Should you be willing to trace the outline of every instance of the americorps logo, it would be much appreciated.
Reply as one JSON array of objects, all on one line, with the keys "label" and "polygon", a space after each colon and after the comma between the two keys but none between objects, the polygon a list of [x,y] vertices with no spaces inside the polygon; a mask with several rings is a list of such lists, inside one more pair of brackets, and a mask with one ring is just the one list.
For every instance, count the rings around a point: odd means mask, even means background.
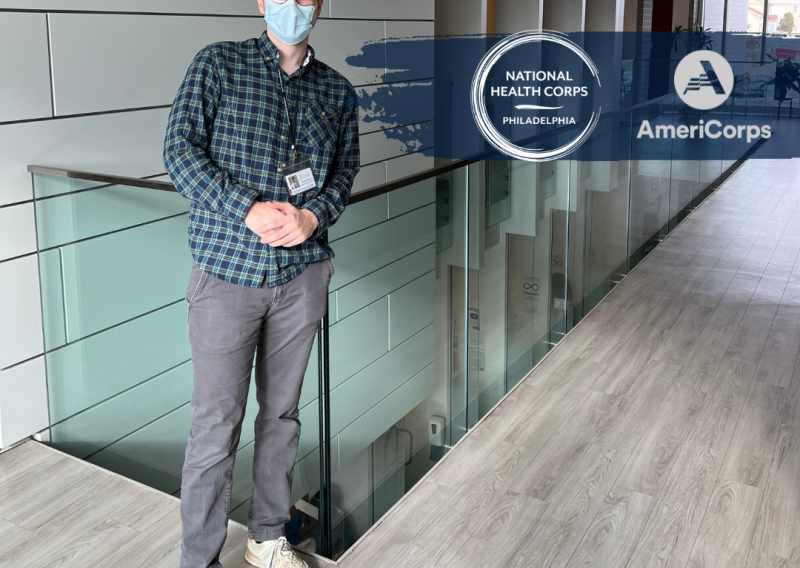
[{"label": "americorps logo", "polygon": [[[679,63],[674,73],[674,83],[676,91],[681,100],[688,106],[701,111],[710,111],[723,105],[733,92],[735,77],[731,66],[723,56],[715,52],[703,50],[687,54]],[[650,120],[643,120],[636,137],[684,139],[705,138],[716,139],[722,136],[729,139],[746,137],[748,144],[760,137],[768,139],[772,134],[770,125],[742,124],[728,124],[723,127],[722,122],[713,118],[713,112],[695,123],[674,125],[670,123],[651,125]]]},{"label": "americorps logo", "polygon": [[674,83],[678,95],[684,103],[698,110],[707,110],[718,107],[725,102],[733,91],[734,81],[734,74],[732,68],[725,58],[716,52],[706,51],[696,51],[689,54],[682,59],[676,69],[674,76]]},{"label": "americorps logo", "polygon": [[[539,30],[521,32],[510,36],[497,43],[481,60],[474,74],[470,94],[471,112],[480,132],[491,145],[504,154],[521,160],[537,162],[557,159],[569,154],[581,146],[593,132],[600,118],[600,108],[592,109],[591,115],[582,131],[562,146],[548,149],[523,147],[516,144],[499,132],[487,109],[486,90],[487,81],[496,62],[516,48],[529,44],[549,44],[555,51],[563,48],[566,52],[559,55],[560,62],[567,56],[578,59],[569,62],[573,72],[568,69],[533,67],[506,70],[499,85],[492,85],[488,96],[496,101],[512,99],[513,110],[507,115],[497,118],[499,124],[512,126],[541,125],[562,126],[576,124],[575,102],[591,95],[589,88],[583,81],[583,75],[589,85],[601,86],[596,64],[581,47],[559,32]],[[575,74],[575,63],[588,71]]]}]

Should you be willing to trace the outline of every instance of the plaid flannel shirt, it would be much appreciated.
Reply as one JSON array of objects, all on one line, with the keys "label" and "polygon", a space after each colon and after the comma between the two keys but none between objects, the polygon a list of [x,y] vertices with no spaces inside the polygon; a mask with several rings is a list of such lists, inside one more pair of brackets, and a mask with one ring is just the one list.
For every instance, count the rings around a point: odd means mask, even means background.
[{"label": "plaid flannel shirt", "polygon": [[[170,114],[164,148],[164,163],[179,193],[191,200],[188,233],[193,259],[205,272],[228,282],[249,287],[276,286],[298,276],[310,262],[335,256],[325,239],[327,229],[336,221],[345,208],[360,161],[358,134],[358,99],[352,84],[343,76],[315,58],[311,46],[301,68],[289,76],[279,67],[280,53],[264,32],[260,37],[240,42],[222,42],[209,45],[196,55],[177,94]],[[244,225],[244,218],[254,201],[284,201],[313,212],[319,225],[307,241],[292,247],[270,247]],[[290,162],[289,125],[281,96],[280,73],[286,87],[286,97],[295,122],[297,151],[311,158],[318,181],[317,187],[292,197],[278,168]]]}]

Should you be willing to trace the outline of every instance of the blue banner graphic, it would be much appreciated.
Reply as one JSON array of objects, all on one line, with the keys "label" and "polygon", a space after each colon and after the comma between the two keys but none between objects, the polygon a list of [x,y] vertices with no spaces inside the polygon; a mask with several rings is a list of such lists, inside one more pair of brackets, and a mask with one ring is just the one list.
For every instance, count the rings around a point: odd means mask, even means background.
[{"label": "blue banner graphic", "polygon": [[616,33],[598,32],[567,34],[537,30],[513,35],[391,38],[367,45],[346,60],[350,65],[375,70],[375,79],[384,85],[359,89],[364,118],[408,151],[444,159],[474,159],[546,161],[556,159],[576,159],[588,161],[701,159],[738,159],[750,150],[754,159],[782,159],[800,156],[800,38],[705,32]]}]

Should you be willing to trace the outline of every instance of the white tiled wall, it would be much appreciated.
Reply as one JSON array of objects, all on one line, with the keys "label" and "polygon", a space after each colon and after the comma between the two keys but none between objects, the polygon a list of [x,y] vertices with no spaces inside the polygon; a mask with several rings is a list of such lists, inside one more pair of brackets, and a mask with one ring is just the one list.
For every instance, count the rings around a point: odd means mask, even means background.
[{"label": "white tiled wall", "polygon": [[47,397],[46,386],[44,379],[44,357],[40,356],[5,370],[0,375],[0,401],[6,402],[2,407],[0,417],[0,436],[7,443],[22,439],[34,432],[40,431],[48,426],[48,420],[47,407],[41,402]]},{"label": "white tiled wall", "polygon": [[[43,341],[41,325],[41,307],[39,295],[37,260],[35,256],[26,256],[19,259],[0,263],[0,368],[4,369],[41,354],[43,350]],[[0,413],[6,405],[14,405],[14,401],[0,399]]]},{"label": "white tiled wall", "polygon": [[[254,0],[0,0],[0,54],[14,53],[15,57],[0,57],[0,201],[0,449],[45,428],[48,420],[39,288],[31,178],[25,168],[33,164],[138,177],[163,173],[161,154],[169,105],[193,55],[206,43],[259,36],[265,27]],[[372,88],[380,84],[387,62],[377,69],[353,68],[346,63],[347,56],[359,53],[365,42],[400,36],[433,34],[434,0],[328,0],[311,40],[319,58],[340,71],[357,86]],[[377,131],[371,123],[365,143],[364,170],[355,183],[357,192],[432,166],[430,159],[420,157],[400,158],[406,150]]]},{"label": "white tiled wall", "polygon": [[[27,13],[9,13],[0,18],[0,62],[0,75],[3,79],[0,83],[0,121],[5,122],[9,121],[52,116],[51,104],[47,42],[47,23],[45,14]],[[8,56],[16,53],[26,54],[23,57]]]}]

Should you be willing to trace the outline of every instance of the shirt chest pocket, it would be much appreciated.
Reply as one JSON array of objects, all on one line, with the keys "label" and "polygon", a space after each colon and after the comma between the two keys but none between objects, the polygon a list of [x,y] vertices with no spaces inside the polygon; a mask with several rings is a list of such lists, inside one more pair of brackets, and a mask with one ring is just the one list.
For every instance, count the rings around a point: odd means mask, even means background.
[{"label": "shirt chest pocket", "polygon": [[304,115],[303,124],[306,142],[313,147],[331,149],[336,146],[338,136],[339,120],[338,111],[333,107],[317,100],[311,100],[306,106],[304,110]]}]

